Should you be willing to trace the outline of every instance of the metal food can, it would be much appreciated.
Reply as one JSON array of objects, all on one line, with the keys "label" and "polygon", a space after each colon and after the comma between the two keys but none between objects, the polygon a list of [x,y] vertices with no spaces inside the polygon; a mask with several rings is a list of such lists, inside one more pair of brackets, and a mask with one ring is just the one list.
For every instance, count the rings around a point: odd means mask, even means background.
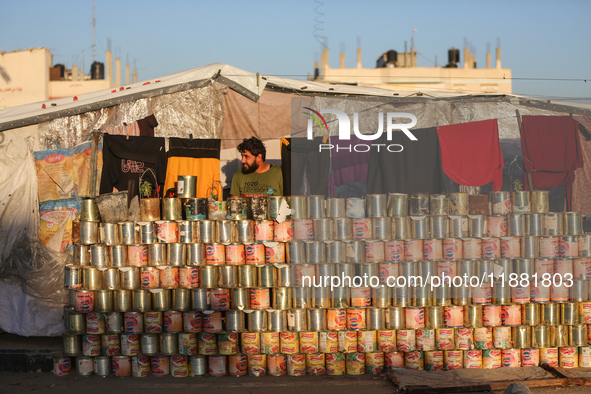
[{"label": "metal food can", "polygon": [[297,354],[300,348],[299,333],[295,332],[280,332],[280,353],[289,354]]},{"label": "metal food can", "polygon": [[513,347],[512,336],[512,332],[511,327],[505,326],[497,326],[493,327],[493,331],[494,345],[495,348],[504,349],[509,349]]},{"label": "metal food can", "polygon": [[360,375],[365,374],[365,353],[347,353],[346,356],[346,371],[347,375]]},{"label": "metal food can", "polygon": [[436,349],[436,345],[435,340],[436,338],[435,329],[419,329],[415,330],[416,344],[416,350],[425,351],[431,351]]},{"label": "metal food can", "polygon": [[208,201],[208,218],[211,220],[223,220],[227,218],[227,201]]},{"label": "metal food can", "polygon": [[366,311],[365,308],[348,308],[346,312],[347,314],[347,328],[350,330],[359,330],[364,329],[366,325],[365,318]]},{"label": "metal food can", "polygon": [[226,330],[232,332],[241,332],[245,331],[245,316],[243,311],[237,310],[228,310],[226,313]]},{"label": "metal food can", "polygon": [[273,240],[276,242],[289,242],[292,240],[293,232],[292,221],[287,221],[282,223],[276,222],[274,224],[274,236]]},{"label": "metal food can", "polygon": [[302,353],[309,354],[318,352],[319,346],[318,336],[318,332],[312,331],[307,332],[299,332],[299,345],[300,343],[299,352]]},{"label": "metal food can", "polygon": [[53,363],[52,376],[66,376],[71,372],[72,368],[72,358],[68,356],[55,355],[53,358]]},{"label": "metal food can", "polygon": [[140,335],[136,334],[121,334],[119,342],[120,344],[120,354],[126,356],[135,356],[139,354],[141,350],[140,339]]},{"label": "metal food can", "polygon": [[325,358],[326,364],[326,374],[330,376],[340,376],[346,374],[346,366],[345,355],[342,353],[333,353],[331,354],[326,354]]},{"label": "metal food can", "polygon": [[261,353],[266,354],[278,354],[280,351],[280,332],[262,332],[261,335]]},{"label": "metal food can", "polygon": [[256,332],[252,333],[246,333],[242,332],[244,333],[240,333],[241,353],[248,355],[251,354],[257,354],[261,353],[261,334]]},{"label": "metal food can", "polygon": [[267,371],[270,376],[282,376],[286,375],[287,371],[287,356],[283,354],[271,354],[267,356]]},{"label": "metal food can", "polygon": [[510,236],[515,236],[520,237],[526,235],[526,216],[521,214],[514,214],[516,213],[507,215],[507,230],[506,234]]},{"label": "metal food can", "polygon": [[143,313],[139,312],[124,312],[124,321],[125,333],[130,334],[140,334],[144,332],[143,322]]},{"label": "metal food can", "polygon": [[[64,354],[68,356],[76,356],[80,354],[81,350],[81,341],[79,336],[75,334],[63,334],[63,342]],[[92,340],[93,346],[97,342],[96,340]],[[94,336],[93,339],[97,339],[97,336]],[[83,334],[83,341],[85,336]],[[100,348],[99,353],[100,355]]]},{"label": "metal food can", "polygon": [[[115,356],[121,354],[121,347],[120,336],[116,334],[105,334],[101,336],[101,352],[102,356]],[[138,340],[139,342],[139,337]]]},{"label": "metal food can", "polygon": [[549,347],[547,348],[541,348],[539,353],[540,359],[540,366],[545,364],[554,367],[559,367],[559,349],[556,347]]},{"label": "metal food can", "polygon": [[179,267],[169,266],[158,266],[159,273],[160,287],[166,289],[175,288],[179,287],[180,275],[180,271]]},{"label": "metal food can", "polygon": [[473,337],[474,337],[474,328],[456,328],[455,331],[455,348],[462,350],[472,350],[475,346]]},{"label": "metal food can", "polygon": [[442,371],[444,368],[444,352],[439,350],[433,350],[429,351],[424,351],[424,367],[425,371]]},{"label": "metal food can", "polygon": [[[82,355],[87,356],[97,356],[101,355],[101,339],[100,335],[94,334],[87,334],[82,336]],[[77,336],[68,335],[64,337],[64,353],[68,355],[77,355],[79,352],[79,347],[76,349],[78,345],[77,339],[72,341],[72,337],[76,337]]]},{"label": "metal food can", "polygon": [[444,350],[444,369],[446,370],[461,369],[463,366],[463,351],[459,350]]},{"label": "metal food can", "polygon": [[383,372],[385,361],[383,352],[371,352],[365,354],[366,360],[366,374],[378,375]]},{"label": "metal food can", "polygon": [[204,311],[203,316],[203,331],[211,333],[218,332],[222,331],[222,311]]},{"label": "metal food can", "polygon": [[373,239],[373,227],[371,218],[353,218],[352,221],[352,231],[353,239],[363,240],[368,239]]},{"label": "metal food can", "polygon": [[483,369],[496,369],[502,367],[502,349],[488,349],[482,351],[482,365]]},{"label": "metal food can", "polygon": [[424,352],[420,351],[410,351],[405,353],[405,368],[413,370],[424,370]]},{"label": "metal food can", "polygon": [[208,375],[217,377],[220,376],[226,376],[228,373],[227,362],[228,364],[228,357],[224,355],[209,355],[208,358]]},{"label": "metal food can", "polygon": [[483,369],[483,361],[482,350],[466,350],[464,352],[463,367],[466,369]]},{"label": "metal food can", "polygon": [[507,235],[507,216],[503,215],[492,215],[488,217],[487,224],[487,235],[491,237],[499,237]]},{"label": "metal food can", "polygon": [[483,350],[488,349],[494,349],[493,334],[493,328],[489,327],[475,327],[474,330],[474,340],[475,348]]},{"label": "metal food can", "polygon": [[512,304],[508,305],[501,305],[501,316],[502,324],[506,326],[518,326],[522,324],[521,313],[521,305],[517,304]]},{"label": "metal food can", "polygon": [[357,352],[357,331],[338,331],[338,347],[340,352],[347,353],[352,353]]},{"label": "metal food can", "polygon": [[378,350],[377,337],[377,332],[374,330],[358,330],[357,333],[357,352],[368,353],[375,352]]},{"label": "metal food can", "polygon": [[238,353],[239,349],[238,342],[238,333],[219,333],[217,338],[218,344],[218,353],[225,355],[229,355]]},{"label": "metal food can", "polygon": [[287,374],[290,376],[304,376],[306,372],[306,359],[304,354],[287,354]]},{"label": "metal food can", "polygon": [[339,343],[338,332],[334,331],[320,331],[319,334],[319,352],[328,354],[333,353],[337,353],[339,350]]},{"label": "metal food can", "polygon": [[260,243],[256,243],[250,244],[246,243],[245,246],[245,260],[246,264],[255,265],[260,265],[265,264],[265,259],[266,253],[264,244]]},{"label": "metal food can", "polygon": [[416,343],[415,330],[411,329],[396,330],[396,338],[397,350],[403,352],[414,351],[416,348]]},{"label": "metal food can", "polygon": [[267,312],[263,310],[252,310],[248,315],[248,330],[252,332],[259,332],[266,331],[268,326],[267,323]]},{"label": "metal food can", "polygon": [[574,368],[578,367],[578,352],[576,347],[566,346],[559,348],[559,366],[562,368]]},{"label": "metal food can", "polygon": [[243,376],[247,375],[248,371],[247,367],[248,365],[248,360],[247,355],[241,354],[236,354],[232,355],[228,355],[227,359],[228,365],[228,374],[231,376]]},{"label": "metal food can", "polygon": [[539,349],[533,348],[524,348],[523,350],[522,348],[521,359],[521,366],[523,367],[538,366],[540,362],[539,355],[540,352]]},{"label": "metal food can", "polygon": [[452,328],[440,328],[435,330],[435,343],[438,350],[450,350],[454,348],[455,340],[455,330]]},{"label": "metal food can", "polygon": [[97,312],[89,312],[85,314],[86,320],[86,334],[104,334],[105,330],[105,325],[104,314]]}]

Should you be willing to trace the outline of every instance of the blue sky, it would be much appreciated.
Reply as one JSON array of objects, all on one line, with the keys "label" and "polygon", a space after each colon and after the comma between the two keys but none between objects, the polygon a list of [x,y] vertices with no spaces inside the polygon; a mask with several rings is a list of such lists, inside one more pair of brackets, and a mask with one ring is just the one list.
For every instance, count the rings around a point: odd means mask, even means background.
[{"label": "blue sky", "polygon": [[[314,36],[316,16],[322,21],[317,32],[326,38],[330,52],[331,67],[338,67],[338,54],[343,48],[347,55],[347,67],[354,67],[357,42],[361,42],[364,67],[375,67],[375,58],[388,49],[404,51],[405,41],[409,47],[414,28],[419,66],[432,66],[436,56],[439,66],[446,64],[448,48],[462,48],[467,41],[474,50],[480,67],[484,66],[487,46],[494,52],[497,42],[502,46],[502,66],[513,69],[513,93],[543,98],[579,99],[591,105],[591,0],[535,1],[516,0],[386,1],[369,0],[361,1],[311,0],[289,1],[153,1],[128,1],[96,0],[96,59],[102,62],[109,38],[114,54],[137,68],[140,81],[150,79],[216,62],[226,63],[249,71],[305,79],[313,70],[314,61],[319,60],[321,45]],[[48,47],[54,55],[54,63],[83,66],[87,73],[92,62],[92,0],[32,1],[0,0],[0,50],[7,51],[32,47]],[[323,16],[314,11],[319,6]]]}]

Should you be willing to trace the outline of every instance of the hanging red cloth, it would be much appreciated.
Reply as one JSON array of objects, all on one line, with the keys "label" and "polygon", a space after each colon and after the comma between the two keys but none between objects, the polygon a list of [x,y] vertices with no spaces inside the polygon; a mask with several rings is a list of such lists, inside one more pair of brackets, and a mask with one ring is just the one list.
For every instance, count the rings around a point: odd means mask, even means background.
[{"label": "hanging red cloth", "polygon": [[442,165],[443,172],[449,176],[453,181],[461,185],[472,186],[482,186],[492,182],[494,191],[502,190],[504,161],[499,139],[497,119],[487,120],[439,127],[437,131],[440,142]]},{"label": "hanging red cloth", "polygon": [[[521,143],[525,170],[532,173],[533,188],[554,188],[566,184],[566,203],[568,212],[572,209],[572,187],[575,177],[575,168],[583,168],[583,159],[578,132],[578,122],[568,116],[532,116],[524,115],[522,119]],[[524,173],[524,184],[528,187],[526,177]]]}]

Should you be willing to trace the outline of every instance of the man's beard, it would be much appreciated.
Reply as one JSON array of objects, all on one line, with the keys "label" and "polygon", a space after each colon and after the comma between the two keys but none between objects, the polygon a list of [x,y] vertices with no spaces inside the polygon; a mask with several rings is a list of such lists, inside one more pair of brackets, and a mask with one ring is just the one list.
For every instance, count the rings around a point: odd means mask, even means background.
[{"label": "man's beard", "polygon": [[249,166],[248,165],[248,164],[243,165],[242,169],[242,173],[245,174],[249,174],[255,172],[259,167],[257,163],[256,162]]}]

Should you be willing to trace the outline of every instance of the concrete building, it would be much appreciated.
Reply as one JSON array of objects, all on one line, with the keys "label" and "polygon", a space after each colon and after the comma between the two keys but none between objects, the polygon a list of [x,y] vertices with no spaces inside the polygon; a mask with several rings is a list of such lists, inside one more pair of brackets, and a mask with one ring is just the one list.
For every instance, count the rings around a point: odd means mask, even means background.
[{"label": "concrete building", "polygon": [[[30,49],[7,52],[0,52],[0,109],[58,98],[74,96],[95,91],[121,86],[121,59],[115,59],[115,80],[113,80],[113,56],[110,50],[106,52],[106,64],[98,62],[92,63],[90,75],[75,66],[68,70],[62,65],[54,65],[52,52],[46,48],[28,48]],[[126,65],[126,84],[130,83],[129,65]],[[137,71],[133,72],[133,82],[137,82]]]},{"label": "concrete building", "polygon": [[451,92],[471,94],[486,93],[512,93],[511,69],[501,67],[501,49],[496,47],[496,63],[494,68],[491,64],[491,54],[487,51],[485,68],[476,68],[476,57],[465,47],[463,51],[463,62],[460,63],[460,51],[452,47],[448,52],[448,64],[444,67],[417,67],[417,54],[412,46],[409,53],[406,49],[400,53],[393,50],[388,51],[378,57],[375,68],[362,68],[361,48],[357,48],[357,60],[355,68],[345,68],[345,52],[340,52],[339,68],[331,68],[329,64],[329,52],[327,47],[321,55],[320,67],[316,62],[314,75],[308,79],[326,83],[348,84],[402,91],[418,91]]}]

